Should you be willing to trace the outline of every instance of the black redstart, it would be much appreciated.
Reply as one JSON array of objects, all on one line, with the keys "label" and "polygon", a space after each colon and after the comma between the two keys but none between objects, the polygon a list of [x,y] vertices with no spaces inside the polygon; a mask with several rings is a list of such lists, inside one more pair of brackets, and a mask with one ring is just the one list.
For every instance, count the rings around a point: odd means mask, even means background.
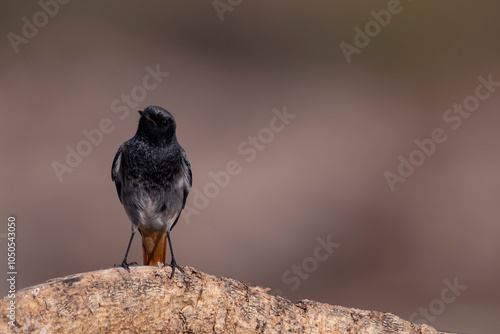
[{"label": "black redstart", "polygon": [[172,278],[176,268],[183,271],[176,263],[172,249],[170,234],[171,230],[177,223],[192,184],[192,172],[186,153],[176,140],[176,124],[173,116],[163,108],[156,106],[150,106],[139,112],[141,116],[135,136],[121,145],[114,159],[112,167],[112,179],[115,183],[119,198],[132,224],[132,234],[121,266],[128,270],[127,256],[135,233],[138,229],[142,237],[143,261],[144,265],[155,265],[159,262],[164,264],[166,257],[166,244],[168,239],[171,256]]}]

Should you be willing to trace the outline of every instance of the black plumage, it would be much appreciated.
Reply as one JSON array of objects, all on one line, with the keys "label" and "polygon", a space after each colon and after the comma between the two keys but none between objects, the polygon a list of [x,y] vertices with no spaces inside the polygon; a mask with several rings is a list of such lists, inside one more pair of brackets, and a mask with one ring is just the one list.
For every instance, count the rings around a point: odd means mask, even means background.
[{"label": "black plumage", "polygon": [[[139,111],[141,116],[135,136],[121,145],[114,159],[112,169],[112,179],[115,183],[119,198],[124,207],[126,212],[132,223],[132,233],[125,257],[121,265],[128,269],[127,256],[135,232],[139,230],[143,238],[143,249],[145,262],[159,259],[154,253],[161,249],[161,245],[157,245],[165,232],[170,247],[172,276],[176,267],[182,270],[176,263],[173,254],[170,238],[170,232],[177,222],[184,206],[192,183],[192,173],[186,153],[177,141],[175,119],[169,112],[159,106],[149,106],[143,111]],[[145,236],[151,239],[145,240]]]}]

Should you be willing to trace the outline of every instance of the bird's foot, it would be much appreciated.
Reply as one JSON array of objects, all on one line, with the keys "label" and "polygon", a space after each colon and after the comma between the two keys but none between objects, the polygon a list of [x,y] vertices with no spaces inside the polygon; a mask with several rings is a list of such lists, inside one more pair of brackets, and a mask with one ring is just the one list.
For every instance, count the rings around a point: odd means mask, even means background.
[{"label": "bird's foot", "polygon": [[117,267],[121,267],[127,270],[127,271],[131,271],[130,270],[129,266],[138,265],[138,263],[137,262],[133,262],[127,263],[126,259],[124,259],[121,264],[116,264],[114,265],[115,269]]},{"label": "bird's foot", "polygon": [[174,276],[175,270],[176,268],[183,273],[184,273],[184,271],[182,267],[178,265],[177,264],[175,260],[173,258],[169,266],[172,268],[171,274],[170,278],[173,278]]}]

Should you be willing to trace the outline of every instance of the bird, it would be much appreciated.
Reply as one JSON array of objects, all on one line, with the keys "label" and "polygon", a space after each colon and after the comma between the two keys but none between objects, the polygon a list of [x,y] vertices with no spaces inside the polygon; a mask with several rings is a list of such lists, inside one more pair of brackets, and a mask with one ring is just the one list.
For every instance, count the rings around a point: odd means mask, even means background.
[{"label": "bird", "polygon": [[176,123],[174,117],[166,110],[158,106],[149,106],[143,110],[139,110],[140,117],[136,133],[133,137],[120,146],[113,160],[111,174],[112,180],[115,184],[118,196],[131,222],[132,232],[123,261],[119,266],[129,270],[129,265],[138,263],[128,263],[127,259],[134,235],[138,230],[142,238],[143,265],[165,265],[167,241],[169,246],[171,258],[171,277],[173,277],[176,268],[183,272],[183,268],[177,265],[173,252],[170,234],[172,229],[178,221],[182,211],[185,206],[187,197],[192,185],[192,175],[191,166],[184,150],[177,141],[176,134]]}]

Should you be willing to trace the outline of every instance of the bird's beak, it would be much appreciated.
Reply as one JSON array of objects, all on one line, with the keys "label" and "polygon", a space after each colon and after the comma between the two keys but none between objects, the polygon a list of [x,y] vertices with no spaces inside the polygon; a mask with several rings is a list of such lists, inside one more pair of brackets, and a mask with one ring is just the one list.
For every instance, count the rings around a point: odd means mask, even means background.
[{"label": "bird's beak", "polygon": [[138,110],[140,111],[138,111],[140,115],[146,119],[151,122],[155,125],[157,124],[154,122],[146,111]]}]

